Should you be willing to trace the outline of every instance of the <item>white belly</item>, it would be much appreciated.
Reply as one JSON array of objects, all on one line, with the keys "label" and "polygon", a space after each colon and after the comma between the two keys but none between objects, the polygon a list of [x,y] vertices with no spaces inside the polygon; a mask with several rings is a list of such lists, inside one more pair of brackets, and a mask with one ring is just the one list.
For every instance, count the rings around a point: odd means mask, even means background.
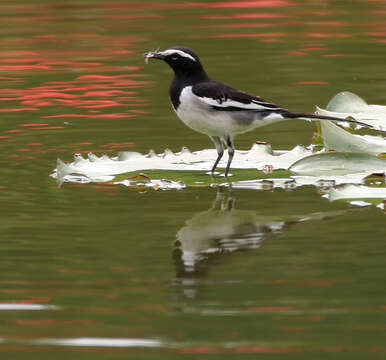
[{"label": "white belly", "polygon": [[209,105],[202,101],[193,94],[190,87],[186,87],[181,93],[180,98],[180,104],[176,112],[181,121],[195,131],[211,136],[220,136],[218,137],[233,136],[250,131],[258,127],[282,120],[284,119],[279,115],[269,116],[262,120],[258,114],[251,112],[241,112],[236,116],[236,112],[219,111],[215,110]]}]

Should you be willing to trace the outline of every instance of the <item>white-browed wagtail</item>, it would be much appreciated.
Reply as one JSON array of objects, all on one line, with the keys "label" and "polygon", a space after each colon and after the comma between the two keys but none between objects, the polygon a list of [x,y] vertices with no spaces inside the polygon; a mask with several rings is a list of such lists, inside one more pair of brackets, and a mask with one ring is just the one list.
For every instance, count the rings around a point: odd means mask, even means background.
[{"label": "white-browed wagtail", "polygon": [[165,61],[174,71],[175,75],[170,87],[170,98],[175,111],[182,122],[195,131],[208,135],[215,144],[218,156],[211,170],[212,175],[224,153],[224,143],[227,147],[229,156],[224,176],[228,176],[229,170],[235,152],[233,140],[235,136],[252,130],[259,127],[286,119],[298,118],[302,119],[335,120],[351,122],[370,127],[368,125],[352,120],[319,115],[291,112],[286,109],[258,97],[236,89],[210,78],[204,70],[199,58],[193,50],[185,47],[172,47],[163,51],[148,52],[144,54],[146,62],[150,59],[159,59]]}]

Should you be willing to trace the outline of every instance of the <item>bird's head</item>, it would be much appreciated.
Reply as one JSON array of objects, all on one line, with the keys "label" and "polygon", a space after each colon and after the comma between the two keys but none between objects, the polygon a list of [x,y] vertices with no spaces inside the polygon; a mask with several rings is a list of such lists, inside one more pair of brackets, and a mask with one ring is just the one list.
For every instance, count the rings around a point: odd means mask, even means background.
[{"label": "bird's head", "polygon": [[159,59],[164,61],[174,70],[176,74],[184,73],[188,74],[190,73],[194,73],[198,71],[202,71],[202,66],[200,60],[195,52],[189,48],[176,46],[177,47],[172,47],[163,51],[154,51],[148,52],[144,54],[145,60],[147,63],[151,59]]}]

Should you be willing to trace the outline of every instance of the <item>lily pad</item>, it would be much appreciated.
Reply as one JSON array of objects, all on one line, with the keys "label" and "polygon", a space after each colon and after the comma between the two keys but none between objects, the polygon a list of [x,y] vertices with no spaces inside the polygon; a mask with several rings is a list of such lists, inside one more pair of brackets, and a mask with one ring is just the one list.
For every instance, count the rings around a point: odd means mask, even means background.
[{"label": "lily pad", "polygon": [[386,186],[372,187],[361,185],[356,185],[349,184],[335,188],[331,188],[326,196],[330,201],[343,200],[348,202],[352,205],[358,206],[362,206],[375,205],[383,210],[386,197]]},{"label": "lily pad", "polygon": [[376,172],[386,172],[386,159],[369,154],[353,152],[325,152],[311,155],[297,161],[290,166],[289,170],[298,174],[319,176],[322,175],[341,175],[357,173],[361,173],[369,175]]},{"label": "lily pad", "polygon": [[320,115],[324,115],[343,118],[352,118],[356,120],[370,125],[379,130],[386,130],[386,106],[378,105],[370,105],[364,100],[357,95],[347,91],[339,93],[332,98],[325,109],[316,106],[316,113]]},{"label": "lily pad", "polygon": [[[190,177],[202,179],[203,174],[206,184],[212,177],[205,174],[210,171],[217,154],[215,149],[206,149],[191,153],[187,148],[183,148],[180,153],[174,153],[169,149],[158,155],[151,151],[146,155],[135,152],[123,152],[112,158],[105,155],[99,157],[91,153],[85,158],[80,155],[75,155],[73,163],[65,163],[58,158],[57,167],[52,175],[61,183],[65,181],[85,182],[94,181],[111,181],[118,178],[123,181],[137,172],[161,170],[169,176],[176,176],[176,172],[180,175],[188,172]],[[234,172],[238,180],[255,179],[258,175],[257,169],[271,171],[281,169],[287,169],[293,162],[313,153],[311,150],[299,145],[289,151],[273,151],[269,144],[256,143],[247,151],[236,151],[232,165],[232,169],[238,169]],[[226,167],[227,157],[219,163],[219,167]],[[239,171],[245,169],[244,173]]]},{"label": "lily pad", "polygon": [[323,141],[326,149],[330,150],[347,151],[360,152],[372,154],[386,153],[386,141],[382,136],[361,135],[353,134],[347,131],[330,121],[322,121],[321,126]]},{"label": "lily pad", "polygon": [[157,189],[181,189],[187,186],[219,186],[232,184],[235,188],[246,188],[260,190],[279,188],[290,189],[305,185],[324,186],[331,186],[348,183],[361,184],[371,173],[384,173],[386,169],[386,158],[381,158],[370,154],[347,152],[313,153],[310,149],[298,146],[289,151],[275,151],[267,144],[256,144],[248,151],[238,151],[236,159],[234,163],[236,168],[231,169],[233,174],[228,178],[224,178],[219,172],[213,176],[208,172],[213,162],[212,154],[215,150],[204,150],[193,153],[184,148],[180,153],[173,153],[169,150],[157,156],[153,151],[146,155],[131,152],[121,153],[116,157],[111,158],[105,155],[99,157],[90,153],[87,159],[79,155],[75,156],[74,162],[67,164],[58,159],[57,167],[52,175],[60,185],[63,181],[80,183],[99,182],[109,182],[135,188],[145,189],[151,187]]}]

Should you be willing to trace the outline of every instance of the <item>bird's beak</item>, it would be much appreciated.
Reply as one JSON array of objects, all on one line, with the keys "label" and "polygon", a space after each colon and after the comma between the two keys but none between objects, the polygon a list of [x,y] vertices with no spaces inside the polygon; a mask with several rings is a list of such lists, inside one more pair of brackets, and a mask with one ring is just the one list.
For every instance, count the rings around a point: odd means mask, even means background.
[{"label": "bird's beak", "polygon": [[164,55],[160,52],[147,52],[143,54],[144,58],[145,58],[145,62],[148,63],[150,58],[151,60],[152,58],[157,59],[164,59]]}]

